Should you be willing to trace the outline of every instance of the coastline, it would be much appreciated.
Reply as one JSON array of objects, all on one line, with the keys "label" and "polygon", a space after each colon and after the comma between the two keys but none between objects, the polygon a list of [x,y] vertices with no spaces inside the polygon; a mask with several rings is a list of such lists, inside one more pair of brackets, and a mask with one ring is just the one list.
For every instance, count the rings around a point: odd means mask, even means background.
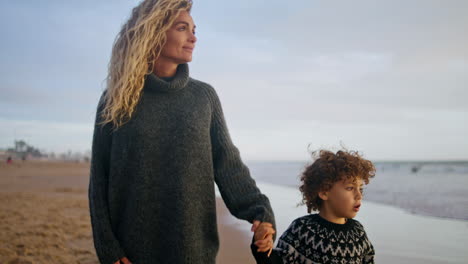
[{"label": "coastline", "polygon": [[[0,263],[57,263],[98,264],[92,240],[87,194],[89,175],[89,164],[83,163],[27,162],[10,166],[0,165],[0,233]],[[362,223],[376,250],[376,262],[381,264],[390,263],[468,263],[468,254],[466,247],[468,240],[468,221],[462,220],[444,219],[413,214],[399,208],[364,200],[362,208],[356,219]],[[252,236],[250,231],[251,223],[234,218],[228,211],[217,191],[217,216],[220,247],[216,263],[229,264],[240,263],[255,264],[250,252],[250,244]],[[269,197],[276,217],[278,238],[293,220],[307,213],[304,206],[297,206],[301,198],[298,188],[282,186],[257,181],[258,188]]]}]

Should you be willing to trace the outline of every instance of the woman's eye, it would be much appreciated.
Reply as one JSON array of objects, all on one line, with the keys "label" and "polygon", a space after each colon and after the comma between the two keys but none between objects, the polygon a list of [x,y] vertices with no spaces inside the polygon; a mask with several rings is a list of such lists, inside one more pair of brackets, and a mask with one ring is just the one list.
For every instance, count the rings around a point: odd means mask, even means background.
[{"label": "woman's eye", "polygon": [[180,31],[182,31],[186,29],[185,25],[184,27],[181,27],[177,29]]}]

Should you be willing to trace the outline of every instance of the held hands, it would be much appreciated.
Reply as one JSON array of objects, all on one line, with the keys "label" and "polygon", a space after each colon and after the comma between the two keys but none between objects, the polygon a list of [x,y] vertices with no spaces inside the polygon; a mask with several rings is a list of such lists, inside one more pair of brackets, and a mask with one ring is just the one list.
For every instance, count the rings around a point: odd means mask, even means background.
[{"label": "held hands", "polygon": [[260,252],[264,252],[268,251],[268,255],[269,257],[273,248],[273,235],[275,232],[271,223],[265,222],[261,222],[257,220],[256,219],[253,223],[251,230],[254,234],[254,240],[255,240],[254,244],[258,247],[258,251]]},{"label": "held hands", "polygon": [[[254,244],[258,247],[258,252],[264,252],[269,251],[268,256],[270,256],[273,246],[273,235],[275,232],[271,223],[265,222],[261,222],[256,219],[253,223],[251,230],[254,234],[254,240],[255,240]],[[133,264],[125,257],[124,257],[114,263],[115,264]]]},{"label": "held hands", "polygon": [[115,264],[123,264],[121,263],[126,264],[133,264],[127,259],[129,258],[124,257],[114,263]]}]

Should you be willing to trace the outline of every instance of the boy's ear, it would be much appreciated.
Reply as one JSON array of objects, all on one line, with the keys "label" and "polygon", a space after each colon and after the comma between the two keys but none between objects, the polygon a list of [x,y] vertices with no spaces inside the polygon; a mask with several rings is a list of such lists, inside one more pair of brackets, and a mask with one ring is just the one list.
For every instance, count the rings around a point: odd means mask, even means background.
[{"label": "boy's ear", "polygon": [[330,192],[326,191],[319,191],[318,194],[319,198],[325,201],[326,200],[328,200],[328,193]]}]

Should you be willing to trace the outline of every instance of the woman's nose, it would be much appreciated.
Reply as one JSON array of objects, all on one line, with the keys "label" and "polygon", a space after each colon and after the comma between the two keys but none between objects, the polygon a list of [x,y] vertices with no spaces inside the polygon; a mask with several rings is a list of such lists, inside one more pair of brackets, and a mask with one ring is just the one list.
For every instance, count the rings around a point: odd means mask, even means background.
[{"label": "woman's nose", "polygon": [[194,33],[191,33],[191,35],[189,39],[190,42],[195,44],[197,40],[197,38]]}]

